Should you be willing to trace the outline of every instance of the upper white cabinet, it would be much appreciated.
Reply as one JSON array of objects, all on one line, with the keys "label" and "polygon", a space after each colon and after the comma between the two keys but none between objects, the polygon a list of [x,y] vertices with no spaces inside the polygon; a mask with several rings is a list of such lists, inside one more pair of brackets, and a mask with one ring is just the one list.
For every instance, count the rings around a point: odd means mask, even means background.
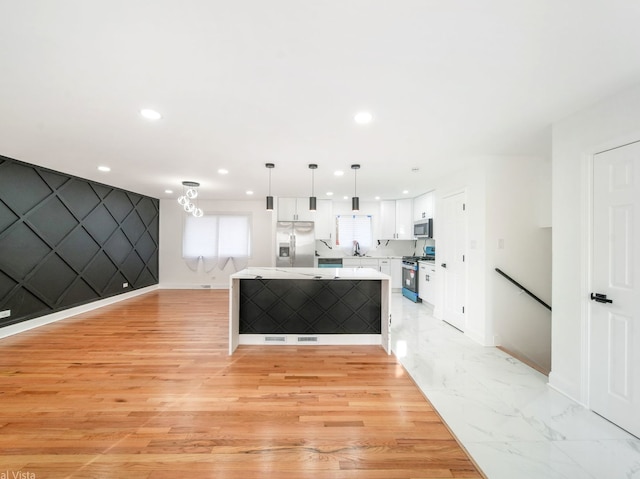
[{"label": "upper white cabinet", "polygon": [[277,216],[278,221],[315,221],[315,212],[309,210],[309,198],[278,197]]},{"label": "upper white cabinet", "polygon": [[332,240],[335,234],[335,218],[333,215],[333,206],[331,200],[319,199],[317,202],[317,210],[315,214],[315,239]]},{"label": "upper white cabinet", "polygon": [[380,239],[413,239],[413,220],[412,213],[413,199],[403,199],[401,200],[384,200],[380,202]]},{"label": "upper white cabinet", "polygon": [[413,221],[419,221],[424,219],[433,218],[434,214],[434,192],[429,192],[417,197],[413,199]]}]

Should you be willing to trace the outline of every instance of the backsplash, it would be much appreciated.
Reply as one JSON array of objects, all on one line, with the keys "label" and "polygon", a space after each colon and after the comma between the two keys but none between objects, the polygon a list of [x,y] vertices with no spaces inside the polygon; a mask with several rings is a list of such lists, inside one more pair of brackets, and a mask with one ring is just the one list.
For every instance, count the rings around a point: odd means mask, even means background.
[{"label": "backsplash", "polygon": [[[361,249],[363,254],[369,256],[378,256],[382,257],[389,256],[397,256],[424,255],[424,246],[435,246],[435,240],[422,238],[415,240],[386,240],[374,241],[373,247],[367,250]],[[352,256],[343,248],[338,248],[331,242],[323,240],[316,240],[316,251],[317,255],[325,257],[345,257]]]}]

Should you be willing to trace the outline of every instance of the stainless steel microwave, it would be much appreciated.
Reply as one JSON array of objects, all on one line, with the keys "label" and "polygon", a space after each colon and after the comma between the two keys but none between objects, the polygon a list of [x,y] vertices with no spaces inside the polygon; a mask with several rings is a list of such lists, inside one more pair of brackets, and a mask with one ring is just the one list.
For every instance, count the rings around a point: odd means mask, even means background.
[{"label": "stainless steel microwave", "polygon": [[415,222],[413,232],[414,237],[429,238],[433,238],[433,218],[421,220]]}]

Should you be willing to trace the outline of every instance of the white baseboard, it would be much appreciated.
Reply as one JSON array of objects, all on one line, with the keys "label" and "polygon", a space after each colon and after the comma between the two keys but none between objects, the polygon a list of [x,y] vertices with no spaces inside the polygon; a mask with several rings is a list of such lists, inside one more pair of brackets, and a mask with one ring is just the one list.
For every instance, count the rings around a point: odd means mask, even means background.
[{"label": "white baseboard", "polygon": [[548,376],[549,380],[548,382],[548,386],[572,400],[580,404],[585,407],[588,407],[585,401],[579,399],[579,394],[575,394],[571,393],[577,389],[578,389],[574,381],[569,381],[555,373],[551,371]]},{"label": "white baseboard", "polygon": [[28,320],[1,328],[0,329],[0,338],[4,338],[10,336],[71,317],[80,314],[87,312],[112,304],[144,294],[152,291],[158,289],[158,285],[154,285],[99,300],[83,305]]},{"label": "white baseboard", "polygon": [[475,342],[483,346],[494,346],[493,344],[489,344],[484,335],[478,333],[472,330],[466,330],[465,329],[464,334]]},{"label": "white baseboard", "polygon": [[225,289],[229,289],[229,283],[222,284],[218,284],[212,283],[208,284],[202,283],[193,284],[189,283],[159,283],[159,289],[178,289],[201,290],[214,289],[218,290]]}]

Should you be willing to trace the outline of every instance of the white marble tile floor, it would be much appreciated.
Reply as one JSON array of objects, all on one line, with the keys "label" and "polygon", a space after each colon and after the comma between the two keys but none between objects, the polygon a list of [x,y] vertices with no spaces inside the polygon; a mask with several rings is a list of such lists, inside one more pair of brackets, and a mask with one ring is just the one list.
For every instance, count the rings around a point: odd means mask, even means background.
[{"label": "white marble tile floor", "polygon": [[392,350],[458,439],[489,479],[640,479],[640,440],[549,387],[545,376],[498,349],[479,345],[448,324],[432,317],[429,305],[414,303],[394,292],[392,303]]}]

